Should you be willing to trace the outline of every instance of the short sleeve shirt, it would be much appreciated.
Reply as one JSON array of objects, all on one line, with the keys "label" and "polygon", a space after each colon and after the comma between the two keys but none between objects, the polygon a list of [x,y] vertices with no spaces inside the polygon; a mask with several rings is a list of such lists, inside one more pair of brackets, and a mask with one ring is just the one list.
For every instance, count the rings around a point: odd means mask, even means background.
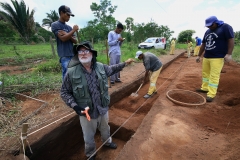
[{"label": "short sleeve shirt", "polygon": [[64,42],[59,39],[57,35],[58,35],[58,31],[61,30],[62,30],[68,33],[72,30],[72,27],[71,27],[65,23],[64,23],[60,21],[55,21],[57,22],[52,23],[51,27],[52,31],[54,34],[56,38],[57,44],[57,50],[59,57],[63,57],[74,56],[73,49],[73,42],[70,40]]},{"label": "short sleeve shirt", "polygon": [[228,40],[235,37],[234,36],[233,28],[229,25],[225,23],[223,25],[219,26],[214,30],[213,31],[209,29],[206,32],[204,36],[203,43],[205,43],[205,52],[204,57],[207,58],[224,58],[227,53],[228,49]]}]

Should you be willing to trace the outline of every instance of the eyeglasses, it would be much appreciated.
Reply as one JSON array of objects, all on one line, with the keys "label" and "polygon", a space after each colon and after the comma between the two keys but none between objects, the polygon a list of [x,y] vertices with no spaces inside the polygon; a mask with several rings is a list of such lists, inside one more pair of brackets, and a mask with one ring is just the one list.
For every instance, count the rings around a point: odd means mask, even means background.
[{"label": "eyeglasses", "polygon": [[78,54],[83,55],[85,52],[85,54],[89,54],[90,52],[90,50],[80,50],[79,49]]}]

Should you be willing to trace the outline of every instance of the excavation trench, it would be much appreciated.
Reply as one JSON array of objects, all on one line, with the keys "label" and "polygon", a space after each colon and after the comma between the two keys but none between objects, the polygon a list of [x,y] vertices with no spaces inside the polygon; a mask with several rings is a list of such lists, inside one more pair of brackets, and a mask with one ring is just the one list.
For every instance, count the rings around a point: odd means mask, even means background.
[{"label": "excavation trench", "polygon": [[[180,68],[184,63],[187,59],[183,56],[184,52],[175,58],[165,63],[162,71],[158,79],[157,84],[157,94],[147,100],[142,97],[147,92],[149,85],[148,83],[141,88],[138,93],[139,96],[135,97],[129,96],[136,91],[140,84],[142,78],[144,74],[135,81],[124,86],[119,90],[111,93],[111,101],[109,113],[109,122],[111,130],[111,134],[114,133],[113,137],[113,141],[117,143],[119,147],[115,150],[112,150],[105,147],[100,148],[97,153],[97,159],[115,159],[120,152],[123,148],[126,143],[130,140],[138,128],[141,124],[143,120],[160,94],[165,93],[166,89],[177,75],[176,70]],[[54,159],[86,159],[84,152],[84,144],[82,132],[80,125],[78,116],[75,115],[60,124],[57,128],[54,128],[51,132],[47,133],[32,144],[31,145],[31,149],[33,153],[30,152],[30,148],[27,148],[26,154],[31,160]],[[102,145],[100,134],[97,130],[95,138],[97,149]]]}]

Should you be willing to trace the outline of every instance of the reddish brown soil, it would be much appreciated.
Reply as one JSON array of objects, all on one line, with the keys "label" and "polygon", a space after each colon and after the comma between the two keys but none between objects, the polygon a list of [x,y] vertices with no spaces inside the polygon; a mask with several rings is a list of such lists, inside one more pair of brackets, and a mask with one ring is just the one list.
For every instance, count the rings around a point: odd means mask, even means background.
[{"label": "reddish brown soil", "polygon": [[[213,102],[198,106],[187,107],[176,104],[169,100],[166,96],[167,91],[174,89],[181,89],[193,91],[201,86],[201,63],[196,63],[194,56],[188,59],[184,56],[173,63],[161,72],[157,84],[158,92],[151,98],[147,100],[143,98],[147,91],[149,84],[145,84],[139,91],[137,97],[132,97],[130,93],[119,102],[112,104],[109,112],[111,129],[111,134],[118,130],[113,137],[114,141],[118,144],[117,150],[110,150],[106,148],[101,148],[97,154],[97,160],[104,159],[115,159],[119,160],[126,159],[141,159],[145,160],[174,159],[178,160],[193,159],[240,159],[240,83],[240,65],[233,62],[225,65],[221,77],[217,95]],[[47,141],[37,146],[32,146],[34,154],[39,154],[31,159],[43,159],[44,155],[52,159],[85,159],[83,151],[84,144],[78,118],[75,113],[70,116],[49,127],[39,132],[28,137],[30,144],[34,143],[41,139]],[[48,112],[54,109],[54,117],[63,112],[63,107],[69,114],[69,108],[65,106],[59,97],[59,93],[48,93],[36,97],[45,101],[49,104],[43,111],[35,116],[51,117]],[[124,85],[131,83],[142,76],[138,76],[144,69],[142,63],[135,64],[127,67],[121,72],[121,79],[124,83],[117,83],[109,89],[110,94],[113,94],[121,89]],[[32,111],[40,107],[42,103],[27,99],[22,102],[22,110],[26,115],[28,111]],[[174,56],[167,55],[159,57],[163,63],[170,61]],[[96,136],[97,148],[102,144],[99,133]],[[54,147],[50,148],[43,144],[56,143]],[[187,102],[195,102],[194,97],[189,96]],[[179,54],[184,50],[177,50],[176,53]],[[136,91],[140,84],[136,83]],[[205,98],[206,94],[201,93]],[[60,129],[56,130],[59,125]],[[68,124],[72,124],[71,128]],[[61,135],[64,131],[65,135]],[[64,154],[62,152],[69,152]],[[59,108],[59,114],[57,108]]]},{"label": "reddish brown soil", "polygon": [[[230,159],[235,160],[240,159],[240,95],[240,65],[235,63],[225,64],[223,69],[225,72],[221,74],[218,92],[216,97],[213,102],[207,103],[203,106],[187,107],[181,106],[173,103],[166,98],[166,92],[172,89],[183,89],[193,91],[201,86],[201,63],[196,63],[194,57],[190,57],[185,63],[172,83],[168,86],[167,91],[162,92],[145,118],[131,140],[127,142],[123,149],[116,159],[152,159],[156,160],[161,159]],[[205,97],[206,97],[206,94],[201,94]]]}]

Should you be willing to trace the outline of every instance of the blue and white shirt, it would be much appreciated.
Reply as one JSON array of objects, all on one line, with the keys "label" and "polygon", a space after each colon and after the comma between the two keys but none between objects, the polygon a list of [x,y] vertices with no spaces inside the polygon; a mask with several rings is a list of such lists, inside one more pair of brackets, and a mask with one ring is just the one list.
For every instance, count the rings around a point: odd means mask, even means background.
[{"label": "blue and white shirt", "polygon": [[204,57],[207,58],[224,58],[228,51],[228,40],[235,37],[234,36],[233,28],[229,25],[225,23],[224,24],[219,26],[214,30],[213,31],[209,29],[206,31],[204,36],[203,43],[205,43],[205,52]]}]

